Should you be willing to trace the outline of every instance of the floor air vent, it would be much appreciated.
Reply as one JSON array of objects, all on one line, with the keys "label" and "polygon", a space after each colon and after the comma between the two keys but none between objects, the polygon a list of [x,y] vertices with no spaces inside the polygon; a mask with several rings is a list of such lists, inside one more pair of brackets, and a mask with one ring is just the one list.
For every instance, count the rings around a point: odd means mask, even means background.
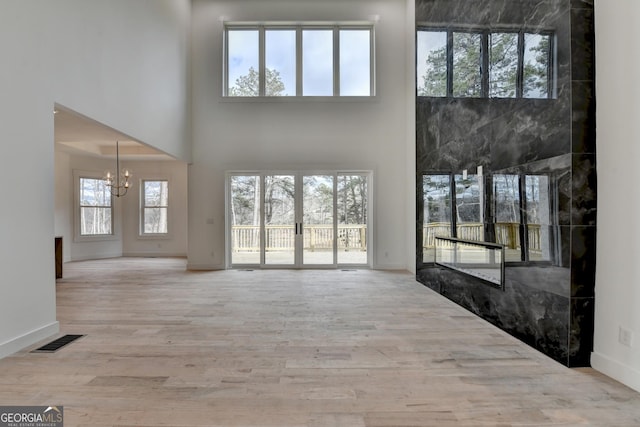
[{"label": "floor air vent", "polygon": [[74,341],[84,336],[85,335],[65,335],[43,346],[32,351],[32,353],[44,352],[45,353],[51,353],[55,352],[61,348]]}]

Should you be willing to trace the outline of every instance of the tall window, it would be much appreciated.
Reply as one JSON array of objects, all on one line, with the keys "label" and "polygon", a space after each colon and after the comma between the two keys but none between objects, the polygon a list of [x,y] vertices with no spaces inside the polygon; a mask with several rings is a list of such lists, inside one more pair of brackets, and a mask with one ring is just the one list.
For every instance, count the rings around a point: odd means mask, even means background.
[{"label": "tall window", "polygon": [[164,180],[142,180],[142,189],[141,200],[142,204],[141,209],[141,234],[146,235],[159,235],[168,233],[168,181]]},{"label": "tall window", "polygon": [[451,184],[452,178],[450,174],[432,174],[423,176],[423,262],[433,262],[435,254],[435,237],[452,237],[452,201],[451,197],[452,191]]},{"label": "tall window", "polygon": [[80,177],[79,182],[80,236],[90,236],[109,235],[113,234],[113,220],[112,197],[108,187],[107,187],[102,179]]},{"label": "tall window", "polygon": [[417,96],[444,97],[542,98],[553,98],[553,34],[549,32],[532,32],[508,30],[502,31],[482,29],[470,30],[446,30],[424,28],[417,30],[416,74]]},{"label": "tall window", "polygon": [[247,25],[227,24],[225,28],[225,68],[224,95],[228,97],[345,96],[373,96],[373,27],[369,25]]}]

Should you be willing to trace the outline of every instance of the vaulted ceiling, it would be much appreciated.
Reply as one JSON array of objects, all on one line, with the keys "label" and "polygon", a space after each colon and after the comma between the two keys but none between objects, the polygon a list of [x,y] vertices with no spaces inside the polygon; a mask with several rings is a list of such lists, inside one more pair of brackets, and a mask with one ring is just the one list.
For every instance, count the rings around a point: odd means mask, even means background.
[{"label": "vaulted ceiling", "polygon": [[56,106],[54,113],[54,138],[57,149],[71,154],[98,157],[115,158],[116,150],[116,142],[119,142],[119,154],[122,160],[174,160],[170,156],[138,141],[118,131],[96,121],[63,107]]}]

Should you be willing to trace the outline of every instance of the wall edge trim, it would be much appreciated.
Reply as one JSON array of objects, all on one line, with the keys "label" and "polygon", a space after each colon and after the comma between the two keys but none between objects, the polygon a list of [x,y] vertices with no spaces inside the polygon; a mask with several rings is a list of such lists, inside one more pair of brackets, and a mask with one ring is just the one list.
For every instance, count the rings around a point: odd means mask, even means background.
[{"label": "wall edge trim", "polygon": [[635,370],[630,366],[626,365],[615,360],[610,357],[598,352],[592,352],[591,357],[591,366],[597,371],[612,378],[621,383],[639,392],[640,392],[640,371]]},{"label": "wall edge trim", "polygon": [[58,321],[53,322],[14,338],[0,344],[0,359],[9,356],[22,350],[40,341],[59,333],[60,329],[60,325]]}]

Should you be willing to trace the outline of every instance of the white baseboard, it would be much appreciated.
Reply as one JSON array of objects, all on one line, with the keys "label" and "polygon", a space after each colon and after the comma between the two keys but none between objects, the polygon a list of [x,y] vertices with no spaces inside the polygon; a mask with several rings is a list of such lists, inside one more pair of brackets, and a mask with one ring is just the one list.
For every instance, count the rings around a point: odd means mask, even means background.
[{"label": "white baseboard", "polygon": [[640,372],[630,367],[608,357],[599,353],[593,352],[591,355],[591,366],[596,370],[612,378],[637,391],[640,392]]},{"label": "white baseboard", "polygon": [[407,266],[402,264],[387,264],[377,263],[373,265],[373,270],[384,270],[399,271],[397,270],[404,271],[408,271]]},{"label": "white baseboard", "polygon": [[0,358],[3,358],[26,348],[40,341],[59,333],[60,329],[59,321],[56,321],[52,323],[10,340],[1,344],[0,345]]},{"label": "white baseboard", "polygon": [[222,264],[201,264],[187,263],[187,267],[186,268],[187,270],[198,271],[209,271],[224,270],[226,269],[224,265]]},{"label": "white baseboard", "polygon": [[108,253],[104,254],[95,254],[75,256],[71,258],[71,261],[85,261],[90,260],[109,259],[122,257],[122,253]]},{"label": "white baseboard", "polygon": [[186,258],[188,254],[184,253],[169,253],[147,252],[126,252],[121,255],[124,257],[142,257],[173,258]]},{"label": "white baseboard", "polygon": [[[191,270],[197,271],[198,270],[204,271],[219,270],[225,270],[226,268],[224,264],[206,264],[188,263],[186,269]],[[408,272],[406,266],[401,264],[377,264],[372,267],[373,270],[380,270],[399,271]],[[346,266],[345,268],[350,268],[350,266]]]}]

